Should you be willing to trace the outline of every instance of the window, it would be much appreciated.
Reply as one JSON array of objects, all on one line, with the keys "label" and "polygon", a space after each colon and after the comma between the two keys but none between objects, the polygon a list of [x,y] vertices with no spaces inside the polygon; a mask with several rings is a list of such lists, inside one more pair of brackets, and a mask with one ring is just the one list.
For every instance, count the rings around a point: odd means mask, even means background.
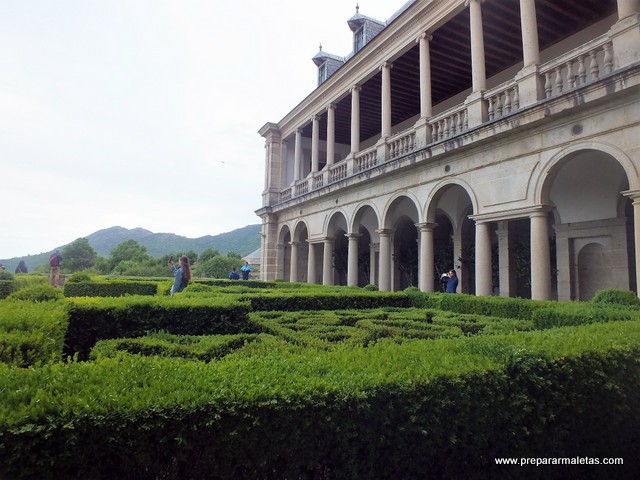
[{"label": "window", "polygon": [[358,52],[359,50],[363,48],[364,44],[364,26],[363,26],[354,33],[354,53]]},{"label": "window", "polygon": [[328,77],[327,72],[328,71],[327,67],[327,63],[326,60],[323,64],[318,67],[318,85],[324,82],[327,78]]}]

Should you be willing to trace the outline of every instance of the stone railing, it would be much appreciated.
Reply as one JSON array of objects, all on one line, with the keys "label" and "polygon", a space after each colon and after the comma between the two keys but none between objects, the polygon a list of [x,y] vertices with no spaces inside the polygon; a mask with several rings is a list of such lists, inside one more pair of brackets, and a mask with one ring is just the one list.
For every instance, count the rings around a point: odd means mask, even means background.
[{"label": "stone railing", "polygon": [[292,195],[292,188],[290,187],[286,187],[288,188],[283,189],[280,194],[280,201],[285,201],[291,199]]},{"label": "stone railing", "polygon": [[340,162],[331,166],[329,172],[329,183],[333,183],[341,180],[347,177],[347,162],[343,160]]},{"label": "stone railing", "polygon": [[540,74],[544,83],[545,98],[552,98],[576,87],[582,86],[590,82],[599,80],[602,74],[608,74],[612,72],[614,67],[612,42],[604,35],[578,48],[540,66]]},{"label": "stone railing", "polygon": [[447,139],[468,130],[468,115],[466,106],[462,105],[459,105],[433,117],[430,121],[433,143]]},{"label": "stone railing", "polygon": [[309,189],[309,181],[308,179],[304,179],[295,185],[295,195],[298,196],[308,193]]},{"label": "stone railing", "polygon": [[356,155],[354,161],[354,174],[362,171],[367,170],[377,165],[377,147],[372,147],[367,150]]},{"label": "stone railing", "polygon": [[324,175],[321,171],[321,173],[316,173],[312,178],[312,187],[314,190],[320,188],[324,187]]},{"label": "stone railing", "polygon": [[512,80],[484,93],[485,101],[487,105],[487,117],[488,121],[496,120],[515,112],[519,109],[519,93],[517,84]]},{"label": "stone railing", "polygon": [[389,147],[389,153],[390,159],[405,155],[408,153],[415,151],[416,141],[416,133],[414,129],[409,130],[411,131],[406,131],[392,137],[387,143]]}]

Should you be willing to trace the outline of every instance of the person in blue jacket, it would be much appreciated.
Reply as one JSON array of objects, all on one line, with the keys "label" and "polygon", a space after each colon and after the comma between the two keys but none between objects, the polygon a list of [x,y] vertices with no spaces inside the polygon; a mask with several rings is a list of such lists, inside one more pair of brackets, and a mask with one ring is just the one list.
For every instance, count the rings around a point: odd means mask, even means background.
[{"label": "person in blue jacket", "polygon": [[447,282],[446,293],[456,293],[458,284],[459,281],[457,276],[455,270],[451,269],[449,272],[449,279]]},{"label": "person in blue jacket", "polygon": [[232,267],[232,269],[230,273],[229,274],[229,280],[238,280],[240,279],[240,275],[238,271],[237,272],[236,267]]},{"label": "person in blue jacket", "polygon": [[169,263],[173,273],[174,277],[174,283],[171,289],[171,296],[174,296],[174,294],[182,291],[188,284],[191,279],[191,273],[189,261],[187,256],[183,255],[179,258],[179,267],[174,266],[173,257],[170,258]]},{"label": "person in blue jacket", "polygon": [[247,260],[244,265],[241,267],[242,277],[243,280],[248,280],[249,278],[249,274],[251,270],[251,269]]}]

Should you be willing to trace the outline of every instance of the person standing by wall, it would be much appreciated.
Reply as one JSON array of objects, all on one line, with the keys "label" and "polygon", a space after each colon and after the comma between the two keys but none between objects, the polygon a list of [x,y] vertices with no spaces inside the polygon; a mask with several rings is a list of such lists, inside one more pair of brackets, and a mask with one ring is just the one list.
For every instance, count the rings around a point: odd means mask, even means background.
[{"label": "person standing by wall", "polygon": [[187,256],[183,255],[179,257],[179,267],[174,266],[173,257],[170,258],[169,263],[170,266],[174,275],[174,283],[171,289],[171,296],[174,296],[174,294],[182,291],[188,284],[191,279],[191,273],[189,261]]},{"label": "person standing by wall", "polygon": [[51,286],[60,286],[60,265],[62,260],[62,256],[59,250],[57,250],[51,254],[50,259],[50,271],[49,282]]}]

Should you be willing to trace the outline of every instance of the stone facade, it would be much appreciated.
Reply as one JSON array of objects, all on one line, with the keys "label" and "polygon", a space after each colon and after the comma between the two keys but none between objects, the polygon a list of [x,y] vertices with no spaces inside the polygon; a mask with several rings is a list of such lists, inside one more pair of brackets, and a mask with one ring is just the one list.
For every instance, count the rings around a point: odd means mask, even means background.
[{"label": "stone facade", "polygon": [[[582,3],[588,11],[568,22],[549,23],[563,8],[570,15],[572,2],[559,0],[552,11],[548,1],[454,0],[416,0],[399,14],[279,123],[267,123],[259,132],[265,139],[266,163],[263,205],[256,213],[263,219],[261,278],[329,284],[360,285],[374,283],[387,292],[415,285],[423,291],[439,290],[438,274],[454,267],[460,279],[459,291],[480,295],[520,296],[538,299],[589,300],[599,288],[638,289],[640,245],[640,0]],[[517,38],[498,35],[517,24]]]}]

